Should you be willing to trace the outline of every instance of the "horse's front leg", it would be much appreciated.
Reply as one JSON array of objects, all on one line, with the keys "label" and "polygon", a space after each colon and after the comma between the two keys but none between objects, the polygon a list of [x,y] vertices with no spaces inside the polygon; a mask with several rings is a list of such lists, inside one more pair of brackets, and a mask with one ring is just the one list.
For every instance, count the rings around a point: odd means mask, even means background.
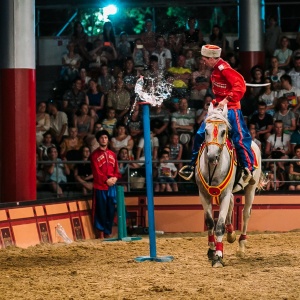
[{"label": "horse's front leg", "polygon": [[[209,260],[213,260],[215,255],[216,243],[215,245],[214,225],[214,221],[212,215],[212,204],[210,200],[211,196],[205,196],[200,194],[200,198],[202,199],[202,205],[204,212],[205,225],[206,225],[208,232],[208,245],[209,247],[207,255]],[[209,199],[209,201],[203,200],[205,199]]]},{"label": "horse's front leg", "polygon": [[231,198],[231,193],[226,193],[223,197],[221,194],[220,201],[220,206],[219,215],[215,231],[217,241],[216,242],[216,253],[215,258],[212,262],[212,266],[215,267],[222,267],[224,266],[223,257],[223,237],[225,233],[225,220],[227,216]]},{"label": "horse's front leg", "polygon": [[232,214],[234,206],[234,201],[233,194],[231,194],[230,198],[230,202],[228,212],[226,217],[225,226],[227,234],[227,240],[229,243],[233,243],[236,239],[236,234],[233,227],[232,222]]}]

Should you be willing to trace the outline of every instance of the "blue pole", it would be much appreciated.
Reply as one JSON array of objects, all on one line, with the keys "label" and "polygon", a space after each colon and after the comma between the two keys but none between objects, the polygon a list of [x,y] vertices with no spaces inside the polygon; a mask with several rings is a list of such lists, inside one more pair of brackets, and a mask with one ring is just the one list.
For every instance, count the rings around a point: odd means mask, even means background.
[{"label": "blue pole", "polygon": [[67,27],[77,15],[78,14],[77,10],[71,17],[68,21],[56,35],[58,37],[60,36]]},{"label": "blue pole", "polygon": [[150,129],[150,115],[149,108],[150,104],[143,104],[143,118],[144,140],[145,166],[146,170],[146,192],[147,196],[148,216],[149,231],[150,249],[150,257],[155,259],[156,255],[156,247],[155,224],[154,210],[153,191],[153,187],[152,164],[151,142]]}]

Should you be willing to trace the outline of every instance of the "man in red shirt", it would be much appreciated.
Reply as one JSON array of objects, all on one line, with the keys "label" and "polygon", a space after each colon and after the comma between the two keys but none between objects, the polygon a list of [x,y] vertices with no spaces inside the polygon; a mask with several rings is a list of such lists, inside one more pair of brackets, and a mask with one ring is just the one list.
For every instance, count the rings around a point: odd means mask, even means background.
[{"label": "man in red shirt", "polygon": [[[220,47],[213,45],[204,45],[201,50],[202,58],[206,65],[212,69],[211,79],[213,92],[215,96],[215,101],[219,108],[223,108],[226,104],[228,108],[228,119],[232,127],[230,134],[244,169],[243,181],[251,184],[255,184],[252,174],[253,171],[254,159],[251,149],[251,145],[252,139],[242,114],[241,109],[240,101],[246,90],[245,80],[240,73],[231,68],[229,64],[220,57],[222,49]],[[205,128],[206,124],[205,119],[197,132],[194,141],[193,151],[191,165],[192,170],[196,161],[199,149],[205,138]]]},{"label": "man in red shirt", "polygon": [[91,155],[91,165],[94,179],[93,184],[94,192],[93,196],[92,215],[94,227],[99,231],[98,237],[101,238],[110,237],[112,230],[114,216],[115,212],[116,196],[116,182],[121,176],[118,167],[118,162],[115,153],[108,149],[109,137],[109,133],[105,130],[101,130],[96,133],[96,139],[100,146]]}]

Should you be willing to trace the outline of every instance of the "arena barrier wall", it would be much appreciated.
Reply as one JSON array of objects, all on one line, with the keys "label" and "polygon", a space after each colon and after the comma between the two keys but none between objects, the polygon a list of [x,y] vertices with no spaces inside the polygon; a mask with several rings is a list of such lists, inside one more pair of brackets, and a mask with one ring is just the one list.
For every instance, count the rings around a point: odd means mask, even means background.
[{"label": "arena barrier wall", "polygon": [[[23,248],[42,243],[57,243],[65,241],[56,233],[56,225],[61,224],[69,238],[73,240],[91,239],[95,238],[91,220],[91,200],[81,199],[77,200],[60,200],[60,202],[40,203],[33,201],[29,202],[5,204],[5,208],[0,206],[0,248],[5,248],[9,246],[15,246]],[[155,196],[154,200],[155,206],[155,229],[166,233],[187,232],[202,232],[206,231],[203,212],[198,196],[179,195],[181,196]],[[299,229],[300,225],[300,197],[296,195],[256,195],[248,228],[248,232],[255,231],[277,231],[282,232]],[[147,196],[129,196],[125,198],[128,220],[128,225],[138,228],[148,227],[147,214]],[[236,195],[233,216],[234,229],[241,230],[243,205],[245,200],[243,195]],[[218,206],[214,205],[214,218],[218,218]]]}]

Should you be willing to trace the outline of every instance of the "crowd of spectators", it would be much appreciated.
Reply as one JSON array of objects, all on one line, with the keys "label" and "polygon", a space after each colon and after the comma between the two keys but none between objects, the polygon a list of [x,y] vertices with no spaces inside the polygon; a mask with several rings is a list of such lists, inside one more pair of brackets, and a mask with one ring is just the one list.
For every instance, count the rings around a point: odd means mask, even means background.
[{"label": "crowd of spectators", "polygon": [[[201,46],[207,42],[222,47],[222,56],[234,69],[239,70],[238,52],[230,48],[228,42],[219,25],[214,25],[209,40],[205,41],[202,33],[196,26],[197,22],[196,18],[189,18],[187,30],[180,34],[169,32],[163,35],[154,32],[152,20],[146,20],[144,32],[131,43],[125,31],[115,38],[113,23],[105,22],[103,35],[91,42],[79,21],[74,24],[74,30],[67,47],[67,52],[62,58],[62,66],[60,80],[66,83],[66,88],[61,99],[38,102],[36,125],[37,147],[37,160],[42,161],[55,161],[60,163],[38,164],[37,181],[39,187],[44,184],[63,196],[64,185],[73,180],[84,194],[91,191],[92,174],[88,163],[80,164],[66,164],[65,161],[88,160],[90,155],[98,146],[94,134],[103,128],[110,133],[110,149],[115,152],[121,161],[120,166],[123,176],[121,181],[126,187],[128,179],[128,168],[135,170],[142,169],[144,156],[143,124],[141,106],[136,104],[134,89],[136,81],[141,74],[155,83],[161,74],[174,85],[171,97],[161,105],[151,107],[150,116],[151,138],[151,149],[154,162],[155,191],[178,191],[178,171],[182,164],[179,160],[190,159],[194,133],[206,117],[209,104],[214,97],[210,85],[210,70],[204,65],[200,53]],[[264,158],[300,158],[300,49],[289,49],[289,38],[282,35],[275,18],[271,17],[266,33],[267,59],[265,66],[254,66],[249,72],[252,77],[252,83],[270,83],[265,87],[254,87],[248,90],[242,102],[242,109],[252,135],[253,139],[260,147]],[[299,163],[282,162],[264,164],[264,170],[270,181],[266,189],[281,189],[300,190],[300,182],[284,183],[290,178],[300,177]],[[129,162],[138,159],[139,163]]]}]

